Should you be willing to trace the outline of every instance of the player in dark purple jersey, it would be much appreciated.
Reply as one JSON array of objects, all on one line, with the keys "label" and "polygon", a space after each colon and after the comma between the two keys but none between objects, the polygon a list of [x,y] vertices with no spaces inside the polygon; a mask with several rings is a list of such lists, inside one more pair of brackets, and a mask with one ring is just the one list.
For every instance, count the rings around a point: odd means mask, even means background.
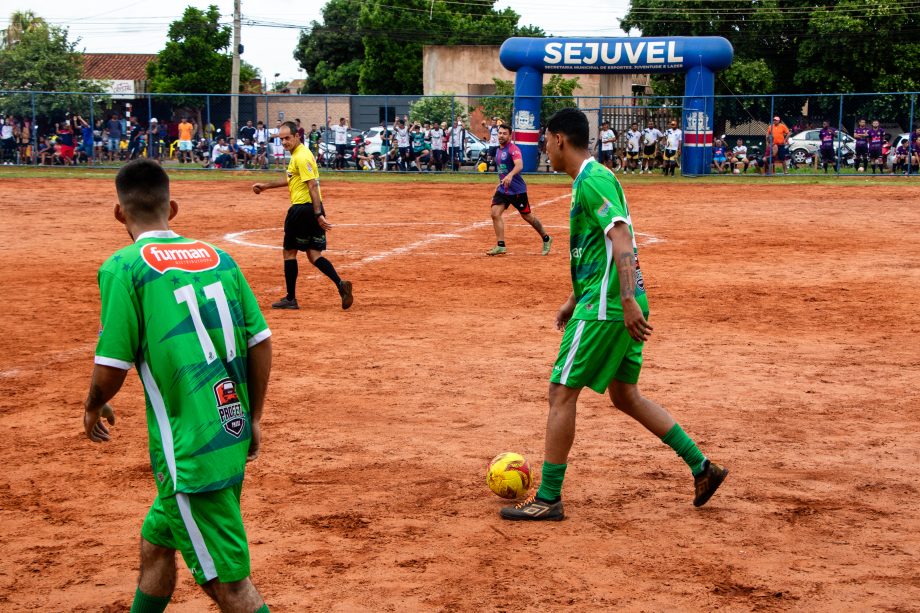
[{"label": "player in dark purple jersey", "polygon": [[863,172],[868,166],[868,140],[869,130],[865,119],[860,119],[854,131],[855,147],[855,162],[858,172]]},{"label": "player in dark purple jersey", "polygon": [[876,169],[881,174],[884,169],[884,165],[882,149],[883,148],[886,136],[884,130],[880,128],[878,120],[872,120],[872,127],[868,132],[868,149],[870,162],[873,174],[876,174]]},{"label": "player in dark purple jersey", "polygon": [[910,153],[909,148],[909,141],[906,140],[896,148],[892,166],[892,172],[896,174],[904,169],[905,173],[907,168]]},{"label": "player in dark purple jersey", "polygon": [[820,152],[822,165],[826,174],[829,167],[835,163],[836,159],[834,152],[834,143],[837,131],[835,128],[830,127],[828,121],[824,121],[821,129],[819,133],[820,145]]},{"label": "player in dark purple jersey", "polygon": [[498,137],[499,147],[496,153],[496,164],[498,169],[499,183],[491,203],[491,216],[498,244],[486,253],[491,256],[504,255],[507,251],[504,236],[504,222],[502,215],[509,206],[514,206],[523,218],[541,237],[543,242],[542,255],[547,255],[550,251],[552,239],[545,231],[540,221],[533,213],[529,204],[526,185],[520,173],[523,169],[522,152],[511,140],[511,128],[506,124],[499,126]]}]

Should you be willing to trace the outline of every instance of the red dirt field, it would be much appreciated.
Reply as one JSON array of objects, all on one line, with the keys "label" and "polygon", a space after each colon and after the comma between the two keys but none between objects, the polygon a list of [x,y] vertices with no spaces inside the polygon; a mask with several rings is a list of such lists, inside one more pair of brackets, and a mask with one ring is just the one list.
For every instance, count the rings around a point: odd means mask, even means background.
[{"label": "red dirt field", "polygon": [[[538,471],[542,457],[547,381],[560,339],[551,320],[568,291],[567,184],[531,186],[535,211],[557,239],[552,255],[540,258],[538,237],[510,211],[508,257],[484,258],[494,239],[488,215],[489,184],[360,183],[325,180],[331,259],[355,285],[354,309],[342,312],[332,285],[301,260],[300,311],[273,312],[267,307],[283,293],[279,227],[287,207],[284,189],[254,197],[245,181],[174,181],[173,194],[181,208],[173,229],[227,249],[244,268],[274,333],[275,361],[265,416],[262,454],[250,468],[242,496],[255,582],[273,611],[404,611],[915,610],[920,599],[920,468],[918,370],[920,366],[920,184],[818,185],[675,183],[626,183],[655,325],[640,383],[645,394],[668,408],[707,454],[732,470],[727,482],[706,507],[694,509],[690,472],[673,452],[590,390],[584,393],[564,493],[568,518],[552,525],[508,524],[497,517],[502,502],[485,487],[485,464],[502,450],[524,452]],[[111,179],[0,181],[0,287],[4,296],[0,340],[0,461],[0,611],[127,611],[136,585],[139,526],[156,493],[148,462],[142,390],[134,372],[113,403],[119,416],[110,444],[92,445],[82,433],[82,411],[98,324],[97,267],[129,238],[111,216],[115,190]],[[215,610],[180,561],[179,583],[170,612]],[[265,246],[234,244],[225,235],[250,230],[236,239]]]}]

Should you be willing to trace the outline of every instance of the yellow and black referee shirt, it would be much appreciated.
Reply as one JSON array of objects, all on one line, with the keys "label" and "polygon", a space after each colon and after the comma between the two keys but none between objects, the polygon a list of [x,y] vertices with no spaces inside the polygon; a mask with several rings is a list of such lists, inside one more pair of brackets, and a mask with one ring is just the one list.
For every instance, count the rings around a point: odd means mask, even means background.
[{"label": "yellow and black referee shirt", "polygon": [[301,144],[293,150],[287,170],[287,177],[291,204],[298,204],[313,203],[307,184],[311,180],[318,180],[318,169],[316,160],[308,147]]}]

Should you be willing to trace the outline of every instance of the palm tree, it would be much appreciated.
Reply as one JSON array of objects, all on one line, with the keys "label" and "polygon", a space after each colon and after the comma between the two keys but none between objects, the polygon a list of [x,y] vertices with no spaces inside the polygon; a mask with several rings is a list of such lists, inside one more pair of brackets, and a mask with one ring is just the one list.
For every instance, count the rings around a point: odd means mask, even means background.
[{"label": "palm tree", "polygon": [[13,12],[10,18],[10,24],[3,34],[0,44],[6,47],[10,47],[16,44],[20,40],[23,33],[33,31],[39,28],[48,26],[43,18],[39,17],[31,10],[25,11],[17,11]]}]

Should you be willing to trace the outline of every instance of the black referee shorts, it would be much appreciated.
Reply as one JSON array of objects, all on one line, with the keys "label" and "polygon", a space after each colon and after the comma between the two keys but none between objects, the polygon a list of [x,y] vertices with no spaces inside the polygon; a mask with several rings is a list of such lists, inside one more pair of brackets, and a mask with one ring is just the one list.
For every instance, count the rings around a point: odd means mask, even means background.
[{"label": "black referee shorts", "polygon": [[298,250],[302,251],[313,250],[322,251],[327,248],[325,231],[321,228],[315,215],[312,203],[294,204],[288,210],[284,225],[283,249],[288,250]]}]

